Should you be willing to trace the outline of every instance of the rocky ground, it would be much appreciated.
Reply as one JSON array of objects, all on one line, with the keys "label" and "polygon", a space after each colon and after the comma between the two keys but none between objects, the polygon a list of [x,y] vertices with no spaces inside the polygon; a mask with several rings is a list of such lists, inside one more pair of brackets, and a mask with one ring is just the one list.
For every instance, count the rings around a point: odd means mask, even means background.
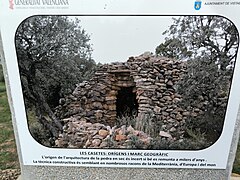
[{"label": "rocky ground", "polygon": [[20,169],[7,169],[5,170],[0,170],[0,180],[14,180],[18,179],[18,178],[20,175],[21,174]]},{"label": "rocky ground", "polygon": [[55,142],[57,147],[80,148],[121,148],[126,149],[136,148],[136,146],[141,146],[142,150],[148,147],[152,139],[149,135],[141,131],[136,130],[131,126],[126,127],[125,125],[119,127],[113,126],[115,127],[106,126],[100,123],[91,123],[84,120],[79,120],[75,118],[67,118],[69,119],[64,119],[65,123],[64,129],[63,133],[59,135],[59,137]]}]

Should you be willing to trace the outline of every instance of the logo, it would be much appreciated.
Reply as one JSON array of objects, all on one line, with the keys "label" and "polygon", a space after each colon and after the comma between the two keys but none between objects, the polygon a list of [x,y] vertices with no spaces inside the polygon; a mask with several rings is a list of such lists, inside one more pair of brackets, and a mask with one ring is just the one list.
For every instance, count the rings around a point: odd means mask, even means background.
[{"label": "logo", "polygon": [[14,8],[14,0],[9,0],[9,8],[13,10]]},{"label": "logo", "polygon": [[201,8],[202,1],[200,0],[196,0],[194,4],[194,9],[196,10],[200,10]]},{"label": "logo", "polygon": [[52,8],[50,9],[68,8],[69,4],[69,1],[67,0],[8,0],[9,2],[9,8],[13,10],[14,9],[30,9],[34,8],[35,9],[39,9]]}]

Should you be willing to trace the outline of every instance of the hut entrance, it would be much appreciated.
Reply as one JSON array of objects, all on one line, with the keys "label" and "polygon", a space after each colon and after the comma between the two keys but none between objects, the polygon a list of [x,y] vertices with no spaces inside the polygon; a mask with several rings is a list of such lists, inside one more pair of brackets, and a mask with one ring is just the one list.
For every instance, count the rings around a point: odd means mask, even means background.
[{"label": "hut entrance", "polygon": [[122,88],[118,91],[117,98],[116,107],[117,113],[117,117],[126,116],[133,116],[134,114],[137,115],[138,105],[136,98],[136,92],[133,91],[133,87],[120,87]]}]

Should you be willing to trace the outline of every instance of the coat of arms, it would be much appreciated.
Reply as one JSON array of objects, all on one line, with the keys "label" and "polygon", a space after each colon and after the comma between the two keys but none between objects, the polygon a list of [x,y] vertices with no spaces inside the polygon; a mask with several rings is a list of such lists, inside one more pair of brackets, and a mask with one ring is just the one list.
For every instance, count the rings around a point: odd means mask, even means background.
[{"label": "coat of arms", "polygon": [[194,6],[195,10],[200,10],[201,8],[202,1],[200,0],[196,0]]}]

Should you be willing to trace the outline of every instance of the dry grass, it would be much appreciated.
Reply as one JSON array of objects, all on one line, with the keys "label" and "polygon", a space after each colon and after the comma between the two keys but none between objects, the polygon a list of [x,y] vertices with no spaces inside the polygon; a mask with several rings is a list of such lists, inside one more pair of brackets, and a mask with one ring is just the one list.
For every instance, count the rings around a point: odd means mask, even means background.
[{"label": "dry grass", "polygon": [[[10,111],[8,104],[6,92],[5,90],[4,91],[0,91],[0,170],[9,169],[14,169],[19,168],[19,164],[18,159],[15,142],[14,137]],[[2,90],[6,88],[5,87],[4,83],[0,81],[0,89]]]}]

